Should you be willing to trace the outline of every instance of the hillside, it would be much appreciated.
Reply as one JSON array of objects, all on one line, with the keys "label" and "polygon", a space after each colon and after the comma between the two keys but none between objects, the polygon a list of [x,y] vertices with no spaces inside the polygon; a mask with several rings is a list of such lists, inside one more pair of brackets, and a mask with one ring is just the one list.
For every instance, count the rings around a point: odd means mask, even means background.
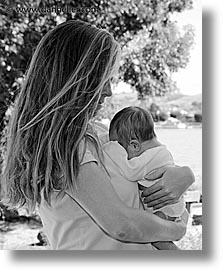
[{"label": "hillside", "polygon": [[202,94],[198,94],[198,95],[189,96],[185,95],[181,95],[177,98],[163,98],[155,99],[155,103],[160,106],[161,109],[166,111],[170,109],[177,108],[180,110],[184,110],[191,113],[196,112],[202,112]]},{"label": "hillside", "polygon": [[202,94],[195,95],[191,96],[180,94],[173,95],[169,95],[164,97],[157,97],[149,99],[144,102],[141,102],[137,100],[137,94],[133,92],[129,93],[123,93],[113,94],[112,98],[108,100],[111,104],[112,104],[118,109],[131,105],[131,106],[135,105],[139,106],[141,105],[145,107],[149,107],[151,103],[155,103],[159,106],[162,111],[166,111],[166,112],[173,109],[173,108],[177,108],[180,110],[184,110],[191,113],[198,112],[202,112]]}]

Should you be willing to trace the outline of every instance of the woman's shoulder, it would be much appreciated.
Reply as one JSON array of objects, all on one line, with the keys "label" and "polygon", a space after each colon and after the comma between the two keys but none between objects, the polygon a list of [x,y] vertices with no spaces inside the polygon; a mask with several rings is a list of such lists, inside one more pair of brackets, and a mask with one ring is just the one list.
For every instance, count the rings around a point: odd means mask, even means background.
[{"label": "woman's shoulder", "polygon": [[100,122],[94,122],[93,124],[95,129],[99,135],[101,134],[108,133],[109,129],[108,131],[108,127]]},{"label": "woman's shoulder", "polygon": [[80,143],[79,146],[79,153],[80,165],[82,165],[89,162],[94,162],[98,163],[98,158],[96,157],[95,150],[96,150],[94,146],[88,142],[87,141],[85,137]]}]

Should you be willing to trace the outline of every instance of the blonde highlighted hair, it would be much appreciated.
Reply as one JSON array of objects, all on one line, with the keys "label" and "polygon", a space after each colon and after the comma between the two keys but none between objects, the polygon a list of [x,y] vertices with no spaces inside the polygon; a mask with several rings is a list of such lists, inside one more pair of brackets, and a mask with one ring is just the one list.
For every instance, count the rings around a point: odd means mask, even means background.
[{"label": "blonde highlighted hair", "polygon": [[[25,81],[15,105],[7,136],[7,150],[5,158],[5,166],[3,176],[4,201],[11,207],[19,207],[24,206],[30,209],[34,209],[37,202],[41,203],[41,192],[43,192],[45,200],[50,204],[50,192],[55,189],[61,191],[69,189],[76,190],[76,180],[78,175],[80,163],[80,148],[81,141],[90,142],[94,145],[99,155],[99,146],[96,136],[90,128],[89,123],[97,108],[103,87],[115,73],[118,67],[119,47],[113,37],[106,31],[81,21],[71,20],[59,25],[45,35],[38,45],[32,58]],[[62,180],[58,180],[63,175]]]}]

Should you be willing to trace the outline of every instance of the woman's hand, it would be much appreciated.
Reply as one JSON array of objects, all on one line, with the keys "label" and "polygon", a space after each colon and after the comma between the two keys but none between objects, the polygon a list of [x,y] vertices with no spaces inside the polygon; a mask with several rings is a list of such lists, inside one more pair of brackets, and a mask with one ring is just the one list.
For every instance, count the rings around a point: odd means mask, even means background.
[{"label": "woman's hand", "polygon": [[[153,242],[152,245],[159,250],[180,250],[180,249],[174,242],[170,241],[161,242],[157,241],[159,242]],[[180,226],[184,231],[184,235],[185,234],[188,221],[189,215],[186,209],[185,210],[181,217]],[[156,211],[155,214],[156,215],[164,219],[167,219],[166,215],[162,212],[160,211]]]},{"label": "woman's hand", "polygon": [[166,167],[160,168],[151,173],[146,175],[145,178],[150,181],[160,179],[156,183],[149,187],[144,188],[142,193],[143,201],[147,206],[147,207],[151,207],[155,210],[167,205],[176,203],[180,198],[181,196],[194,181],[195,179],[193,173],[189,167],[185,166],[183,167]]},{"label": "woman's hand", "polygon": [[98,165],[93,161],[80,165],[80,169],[77,181],[77,192],[69,190],[65,193],[76,202],[89,216],[101,230],[112,238],[119,241],[135,243],[147,243],[159,241],[167,241],[171,240],[174,241],[183,237],[186,231],[186,227],[184,224],[183,220],[176,222],[167,221],[153,214],[138,208],[132,208],[125,205],[118,195],[110,182],[108,177]]}]

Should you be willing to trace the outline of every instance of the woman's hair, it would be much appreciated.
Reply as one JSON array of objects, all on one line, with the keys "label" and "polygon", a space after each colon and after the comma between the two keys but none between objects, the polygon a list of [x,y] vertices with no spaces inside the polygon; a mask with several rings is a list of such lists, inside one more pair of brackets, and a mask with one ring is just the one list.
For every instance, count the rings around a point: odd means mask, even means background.
[{"label": "woman's hair", "polygon": [[[94,145],[99,153],[99,144],[95,135],[90,128],[89,121],[95,113],[104,86],[118,69],[119,46],[110,33],[85,22],[75,20],[71,20],[57,26],[46,34],[39,43],[32,58],[22,89],[16,102],[14,111],[9,127],[3,177],[5,197],[9,206],[14,207],[24,206],[30,209],[34,209],[35,205],[41,201],[41,191],[43,191],[44,198],[50,205],[50,192],[55,189],[62,192],[68,189],[76,190],[76,183],[83,151],[86,141]],[[63,179],[59,180],[62,174]]]},{"label": "woman's hair", "polygon": [[126,107],[115,114],[115,115],[111,121],[109,130],[109,134],[110,140],[117,140],[123,147],[127,146],[132,139],[136,139],[141,142],[149,140],[157,136],[156,135],[154,129],[154,123],[151,114],[147,111],[139,107]]}]

